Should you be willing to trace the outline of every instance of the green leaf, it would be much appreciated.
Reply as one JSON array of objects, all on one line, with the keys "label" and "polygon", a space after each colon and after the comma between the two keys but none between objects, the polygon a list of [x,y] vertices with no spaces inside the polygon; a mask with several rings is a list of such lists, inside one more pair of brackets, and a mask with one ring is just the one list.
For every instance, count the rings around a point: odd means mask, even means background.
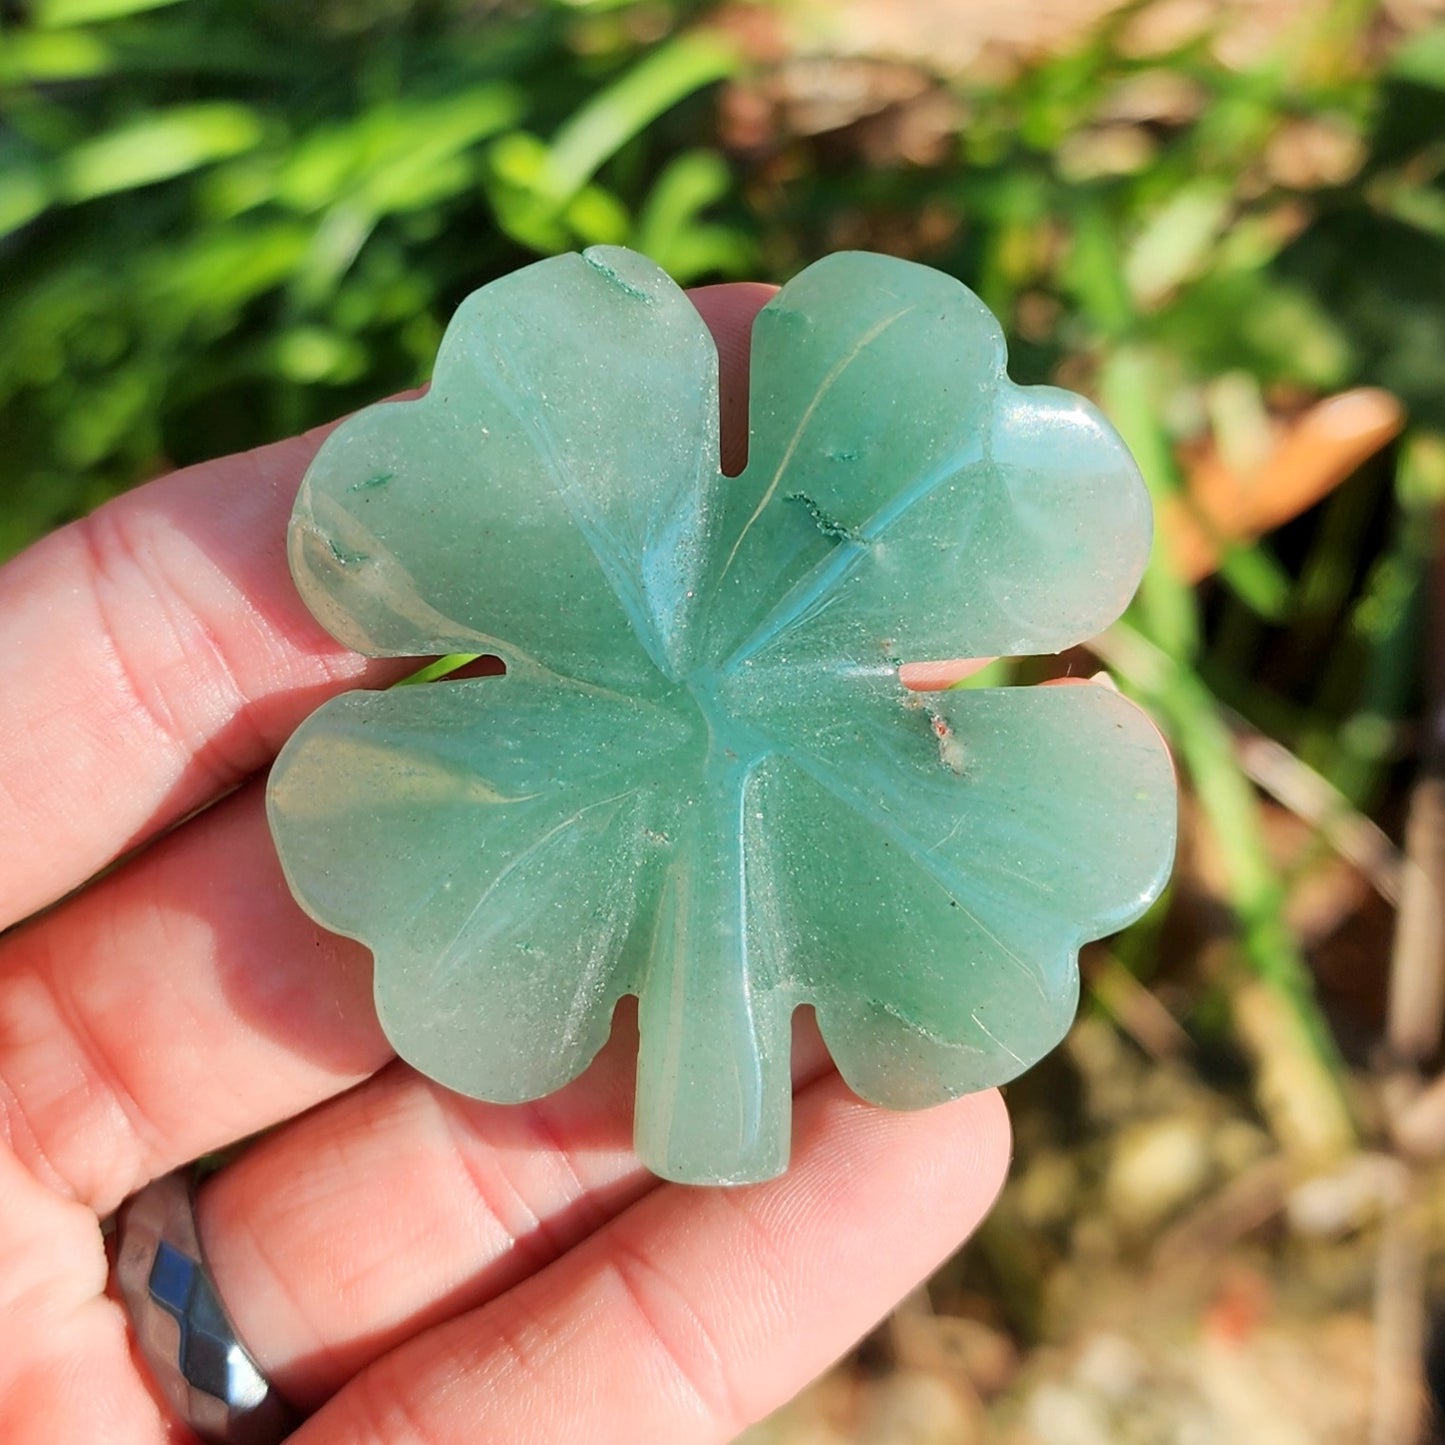
[{"label": "green leaf", "polygon": [[1323,390],[1346,384],[1356,359],[1349,338],[1335,315],[1303,287],[1281,277],[1272,268],[1238,272],[1214,272],[1197,281],[1147,321],[1148,335],[1152,341],[1204,378],[1243,368],[1262,382],[1284,380]]},{"label": "green leaf", "polygon": [[683,153],[668,164],[655,183],[633,229],[631,245],[653,259],[682,285],[709,271],[740,271],[749,252],[745,239],[734,229],[706,224],[700,214],[729,194],[734,180],[725,160],[714,151],[698,150]]},{"label": "green leaf", "polygon": [[1156,212],[1130,246],[1124,258],[1124,274],[1137,304],[1150,306],[1202,268],[1208,254],[1221,233],[1235,201],[1231,187],[1222,182],[1201,180],[1180,191]]},{"label": "green leaf", "polygon": [[240,221],[227,228],[198,234],[190,243],[152,256],[139,269],[146,288],[168,315],[179,321],[205,321],[204,334],[231,318],[240,307],[281,285],[297,268],[311,238],[308,228],[286,217],[267,221]]},{"label": "green leaf", "polygon": [[31,11],[32,22],[40,28],[60,28],[116,19],[172,6],[184,0],[32,0]]},{"label": "green leaf", "polygon": [[1080,206],[1074,215],[1072,244],[1062,270],[1065,283],[1078,300],[1089,320],[1107,336],[1125,333],[1133,322],[1135,314],[1133,300],[1123,271],[1119,227],[1100,204],[1091,202]]},{"label": "green leaf", "polygon": [[319,326],[295,327],[276,339],[276,365],[282,375],[301,385],[329,382],[335,384],[352,380],[365,372],[366,350],[353,339]]},{"label": "green leaf", "polygon": [[1283,622],[1286,618],[1293,591],[1291,579],[1273,556],[1260,546],[1224,548],[1218,569],[1223,581],[1259,617],[1275,622]]},{"label": "green leaf", "polygon": [[699,89],[737,72],[741,60],[735,47],[716,34],[693,33],[665,42],[608,88],[584,105],[558,131],[549,146],[545,170],[539,180],[547,196],[560,205],[591,179],[601,165],[666,111]]},{"label": "green leaf", "polygon": [[541,253],[563,251],[577,244],[617,243],[627,238],[632,223],[626,209],[616,196],[596,183],[587,185],[560,205],[545,187],[549,152],[542,141],[529,133],[518,131],[501,138],[490,150],[491,182],[489,192],[500,226],[517,241]]},{"label": "green leaf", "polygon": [[59,82],[95,77],[113,69],[114,59],[110,49],[99,37],[88,33],[22,33],[0,37],[0,84]]},{"label": "green leaf", "polygon": [[441,99],[412,101],[374,108],[347,125],[316,130],[297,143],[280,170],[276,185],[280,200],[300,211],[316,211],[344,199],[376,215],[419,208],[462,190],[472,183],[471,169],[455,164],[477,145],[515,123],[522,110],[522,99],[514,87],[499,83],[473,87]]},{"label": "green leaf", "polygon": [[[1144,348],[1132,345],[1115,348],[1104,360],[1099,381],[1102,401],[1136,459],[1151,494],[1156,499],[1177,495],[1183,488],[1172,440],[1161,419],[1159,359]],[[1175,574],[1162,547],[1153,550],[1135,606],[1147,624],[1151,639],[1175,659],[1193,658],[1199,649],[1200,627],[1197,605],[1192,590]]]},{"label": "green leaf", "polygon": [[577,193],[562,211],[561,216],[575,239],[586,245],[607,244],[616,245],[626,240],[631,223],[626,207],[614,194],[597,184],[590,184]]},{"label": "green leaf", "polygon": [[18,229],[42,213],[51,202],[51,188],[41,173],[34,168],[0,168],[0,238]]},{"label": "green leaf", "polygon": [[82,201],[166,180],[253,148],[262,138],[262,124],[256,113],[245,106],[224,102],[211,102],[179,107],[135,118],[70,150],[57,164],[57,190],[69,201]]}]

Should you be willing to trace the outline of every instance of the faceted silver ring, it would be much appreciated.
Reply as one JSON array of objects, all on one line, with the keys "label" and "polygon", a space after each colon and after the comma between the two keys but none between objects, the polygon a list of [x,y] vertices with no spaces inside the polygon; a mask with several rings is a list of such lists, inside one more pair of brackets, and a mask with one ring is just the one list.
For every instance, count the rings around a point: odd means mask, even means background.
[{"label": "faceted silver ring", "polygon": [[200,1247],[195,1215],[193,1182],[189,1171],[170,1174],[150,1183],[122,1206],[117,1219],[116,1282],[131,1320],[141,1353],[178,1417],[204,1440],[221,1445],[274,1445],[293,1431],[299,1420],[272,1387],[241,1340],[222,1305]]}]

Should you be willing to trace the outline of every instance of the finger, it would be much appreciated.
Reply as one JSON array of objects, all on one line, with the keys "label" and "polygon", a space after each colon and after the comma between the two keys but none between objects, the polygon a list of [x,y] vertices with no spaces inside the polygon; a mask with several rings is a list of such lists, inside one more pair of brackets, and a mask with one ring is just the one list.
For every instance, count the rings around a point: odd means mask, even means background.
[{"label": "finger", "polygon": [[[312,1410],[376,1357],[422,1330],[491,1299],[562,1254],[660,1182],[639,1164],[631,1144],[637,1042],[636,1009],[623,1005],[611,1039],[585,1074],[557,1094],[524,1106],[491,1105],[461,1097],[398,1065],[254,1146],[206,1185],[199,1206],[203,1239],[224,1300],[267,1373],[296,1405]],[[827,1070],[827,1054],[808,1010],[795,1028],[793,1075],[803,1085]]]},{"label": "finger", "polygon": [[777,1181],[741,1190],[664,1187],[654,1191],[557,1262],[490,1304],[427,1332],[378,1360],[295,1434],[296,1445],[435,1445],[476,1440],[627,1442],[658,1440],[680,1445],[725,1441],[785,1400],[848,1346],[976,1227],[1001,1186],[1009,1153],[1006,1118],[997,1092],[975,1095],[921,1114],[899,1115],[865,1106],[831,1075],[799,1099],[795,1165]]},{"label": "finger", "polygon": [[749,366],[752,326],[757,314],[779,288],[761,283],[730,283],[698,288],[688,293],[713,334],[718,347],[720,376],[721,458],[722,470],[731,476],[740,473],[747,462],[749,432]]},{"label": "finger", "polygon": [[[0,879],[0,928],[64,894],[123,852],[220,794],[269,761],[290,731],[327,696],[348,687],[381,685],[405,672],[407,663],[362,659],[331,640],[304,608],[287,572],[284,532],[301,476],[330,428],[320,428],[300,438],[190,468],[128,493],[49,537],[0,569],[0,656],[21,660],[0,696],[0,835],[7,839],[6,869]],[[699,301],[705,320],[718,331],[728,454],[745,449],[746,340],[751,321],[771,287],[708,288]]]},{"label": "finger", "polygon": [[0,891],[0,925],[12,922],[74,887],[120,853],[219,794],[268,760],[291,729],[332,692],[348,686],[378,684],[398,674],[398,663],[368,661],[339,647],[310,616],[288,578],[283,537],[299,479],[328,429],[186,470],[126,494],[51,536],[0,569],[0,655],[23,661],[0,696],[0,830],[10,843]]},{"label": "finger", "polygon": [[304,915],[288,894],[266,826],[260,785],[255,782],[65,904],[0,940],[0,1125],[16,1153],[51,1187],[106,1214],[144,1181],[344,1090],[391,1057],[372,1006],[370,958],[361,946],[326,932]]},{"label": "finger", "polygon": [[989,658],[974,658],[943,661],[905,663],[900,669],[899,679],[903,686],[915,691],[936,691],[950,688],[987,667],[995,659]]},{"label": "finger", "polygon": [[0,1439],[11,1445],[49,1445],[53,1442],[102,1441],[109,1445],[159,1445],[171,1438],[157,1405],[134,1368],[124,1315],[104,1294],[107,1271],[106,1250],[94,1215],[77,1203],[57,1199],[0,1144]]}]

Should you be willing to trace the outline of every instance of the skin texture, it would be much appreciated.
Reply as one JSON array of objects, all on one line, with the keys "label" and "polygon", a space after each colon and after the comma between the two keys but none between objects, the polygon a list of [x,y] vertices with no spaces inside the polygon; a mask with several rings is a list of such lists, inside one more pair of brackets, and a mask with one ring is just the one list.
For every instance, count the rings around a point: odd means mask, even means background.
[{"label": "skin texture", "polygon": [[[0,930],[0,998],[0,1440],[144,1445],[191,1438],[166,1415],[132,1356],[124,1315],[109,1296],[102,1219],[146,1180],[264,1128],[273,1131],[210,1181],[200,1197],[200,1228],[224,1299],[261,1364],[309,1418],[293,1438],[307,1442],[723,1442],[793,1394],[960,1244],[986,1214],[1007,1169],[1009,1126],[996,1092],[909,1116],[858,1103],[834,1074],[808,1017],[796,1021],[794,1164],[784,1177],[744,1190],[701,1190],[661,1184],[640,1168],[629,1147],[635,1023],[626,1007],[595,1065],[563,1092],[529,1106],[493,1106],[455,1096],[392,1060],[372,1010],[366,951],[317,929],[288,896],[267,834],[258,779],[291,729],[326,697],[355,686],[382,686],[410,668],[346,653],[305,612],[287,575],[282,540],[295,490],[325,430],[171,475],[118,499],[0,568],[0,655],[13,661],[0,701]],[[729,285],[693,293],[720,346],[725,469],[744,461],[748,330],[771,288]]]}]

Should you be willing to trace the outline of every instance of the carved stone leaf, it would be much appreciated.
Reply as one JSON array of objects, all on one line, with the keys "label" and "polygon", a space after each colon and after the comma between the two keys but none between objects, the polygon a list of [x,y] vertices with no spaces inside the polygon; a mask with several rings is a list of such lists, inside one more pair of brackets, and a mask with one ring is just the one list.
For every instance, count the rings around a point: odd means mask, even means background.
[{"label": "carved stone leaf", "polygon": [[[1055,1045],[1072,1022],[1078,994],[1077,950],[1082,942],[1121,928],[1157,895],[1169,872],[1176,789],[1171,765],[1152,724],[1137,708],[1106,687],[1078,686],[960,691],[900,697],[896,683],[835,681],[834,727],[810,727],[792,699],[778,704],[768,718],[780,747],[759,772],[755,805],[770,822],[759,843],[759,944],[777,951],[800,996],[816,1002],[823,1035],[847,1082],[869,1100],[898,1108],[916,1107],[1011,1079]],[[799,848],[799,839],[827,840],[824,848]]]},{"label": "carved stone leaf", "polygon": [[758,317],[753,340],[752,431],[748,468],[726,493],[707,581],[715,656],[810,658],[835,664],[1056,652],[1092,637],[1121,613],[1138,585],[1149,551],[1151,519],[1147,494],[1123,442],[1084,399],[1052,387],[1018,388],[1004,374],[1004,341],[994,317],[962,283],[928,268],[860,252],[825,257],[793,281]]},{"label": "carved stone leaf", "polygon": [[659,667],[671,669],[705,539],[701,513],[718,472],[717,360],[711,339],[695,309],[667,276],[643,258],[611,247],[529,266],[476,292],[460,307],[448,329],[426,397],[368,408],[342,424],[324,445],[302,484],[289,534],[292,569],[307,605],[336,638],[371,656],[490,651],[516,662],[535,661],[558,673],[636,689],[652,686]]},{"label": "carved stone leaf", "polygon": [[620,995],[639,994],[638,1152],[657,1173],[695,1183],[767,1178],[788,1158],[790,1014],[812,1002],[843,1074],[865,1097],[907,1108],[1008,1079],[1057,1042],[1075,1008],[1077,946],[1136,917],[1161,888],[1173,849],[1174,787],[1166,752],[1142,713],[1099,687],[912,695],[898,684],[899,660],[1063,648],[1104,626],[1126,605],[1148,552],[1148,502],[1122,443],[1078,397],[1009,383],[998,328],[971,292],[924,267],[862,254],[829,257],[790,283],[759,317],[754,342],[751,463],[738,479],[717,471],[716,355],[695,310],[663,274],[631,253],[604,248],[537,264],[479,292],[457,313],[425,400],[370,408],[338,429],[306,477],[292,527],[292,562],[307,602],[337,637],[369,653],[499,652],[509,676],[338,698],[307,720],[278,759],[269,794],[273,829],[292,890],[316,919],[374,949],[380,1016],[399,1053],[447,1085],[497,1101],[537,1097],[576,1075],[601,1045]]},{"label": "carved stone leaf", "polygon": [[367,943],[377,955],[376,996],[382,1024],[399,1053],[460,1092],[505,1102],[535,1098],[560,1087],[584,1067],[604,1041],[617,998],[638,988],[649,939],[636,935],[641,905],[657,898],[664,859],[663,832],[677,808],[662,767],[686,768],[691,733],[667,709],[545,676],[528,686],[499,685],[491,679],[342,695],[315,712],[280,755],[269,784],[268,804],[288,880],[309,911],[329,928]]}]

